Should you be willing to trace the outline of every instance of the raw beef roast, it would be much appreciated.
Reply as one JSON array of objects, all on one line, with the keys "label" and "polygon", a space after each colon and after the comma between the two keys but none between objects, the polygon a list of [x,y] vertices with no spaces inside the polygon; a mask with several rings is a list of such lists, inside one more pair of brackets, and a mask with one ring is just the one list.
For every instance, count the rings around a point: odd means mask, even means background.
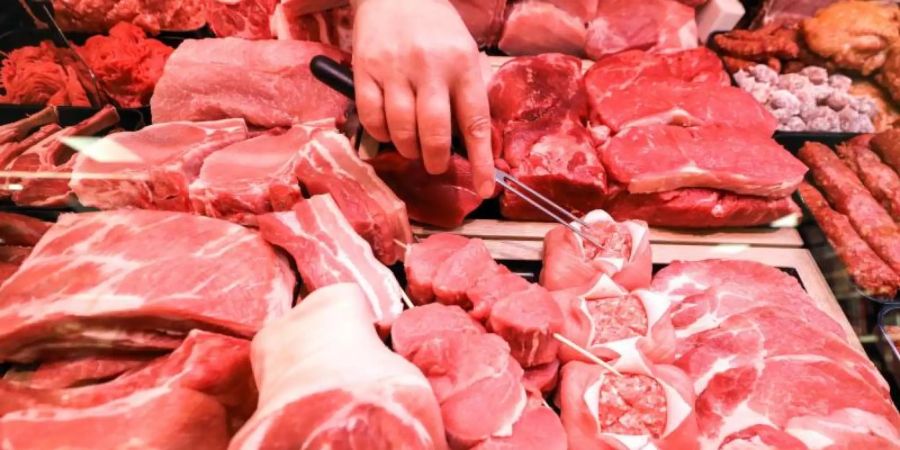
[{"label": "raw beef roast", "polygon": [[70,185],[82,204],[103,209],[113,209],[130,207],[167,210],[188,212],[192,210],[188,187],[200,173],[204,158],[230,144],[244,140],[248,137],[247,125],[240,119],[227,119],[210,122],[175,122],[151,125],[135,132],[122,132],[109,135],[91,146],[92,152],[82,152],[77,156]]},{"label": "raw beef roast", "polygon": [[589,24],[586,47],[586,53],[593,59],[598,59],[627,50],[670,51],[698,47],[697,27],[693,9],[674,0],[648,0],[637,2],[626,0],[600,0],[596,14]]},{"label": "raw beef roast", "polygon": [[287,263],[255,232],[231,223],[188,214],[141,210],[116,211],[62,215],[40,242],[16,274],[0,287],[0,360],[29,361],[40,355],[94,348],[129,349],[168,349],[178,345],[179,337],[192,328],[207,328],[249,337],[269,320],[284,313],[292,305],[295,280]]},{"label": "raw beef roast", "polygon": [[334,48],[322,44],[297,41],[252,41],[236,38],[185,40],[169,59],[151,100],[154,123],[184,120],[198,121],[231,118],[244,118],[248,124],[264,127],[289,126],[298,123],[323,119],[334,119],[342,123],[349,101],[327,86],[314,79],[309,69],[311,57],[321,54],[340,60],[346,59],[346,55]]},{"label": "raw beef roast", "polygon": [[229,449],[322,448],[396,448],[427,450],[441,450],[447,447],[438,404],[428,382],[414,366],[384,346],[372,326],[376,319],[364,292],[353,284],[340,284],[320,289],[305,299],[285,317],[268,325],[254,338],[252,346],[252,363],[260,395],[258,409],[230,444]]}]

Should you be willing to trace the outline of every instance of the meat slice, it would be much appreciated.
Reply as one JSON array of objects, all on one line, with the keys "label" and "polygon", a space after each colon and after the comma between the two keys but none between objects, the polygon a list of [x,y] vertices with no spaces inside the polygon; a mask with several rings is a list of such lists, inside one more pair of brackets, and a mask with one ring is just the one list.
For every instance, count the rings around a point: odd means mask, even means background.
[{"label": "meat slice", "polygon": [[900,229],[880,204],[876,201],[857,177],[829,148],[819,143],[807,142],[798,153],[798,157],[810,167],[814,179],[836,210],[847,216],[857,231],[869,245],[895,272],[900,273]]},{"label": "meat slice", "polygon": [[504,0],[451,0],[452,4],[460,15],[473,37],[480,46],[492,46],[496,43],[504,24],[504,14],[507,2]]},{"label": "meat slice", "polygon": [[0,263],[8,263],[18,265],[22,263],[32,251],[32,247],[9,245],[0,245]]},{"label": "meat slice", "polygon": [[503,297],[492,306],[488,322],[490,330],[503,338],[509,344],[512,355],[525,369],[554,362],[560,346],[554,335],[563,330],[563,317],[559,307],[547,290],[538,285],[532,285],[528,289]]},{"label": "meat slice", "polygon": [[798,190],[804,202],[856,284],[870,295],[893,298],[900,287],[900,276],[895,272],[873,251],[862,237],[856,232],[847,216],[833,210],[819,191],[807,183],[803,183]]},{"label": "meat slice", "polygon": [[[0,144],[0,167],[6,168],[13,161],[30,148],[34,146],[48,137],[60,131],[63,128],[54,123],[45,125],[20,141]],[[10,196],[13,192],[8,185],[9,179],[0,178],[0,194],[0,198],[5,198]]]},{"label": "meat slice", "polygon": [[0,244],[4,245],[21,246],[27,246],[32,247],[36,245],[44,234],[49,230],[52,224],[32,217],[14,213],[0,212]]},{"label": "meat slice", "polygon": [[207,15],[207,23],[213,33],[218,37],[227,37],[232,36],[247,39],[269,39],[273,37],[270,28],[269,20],[279,0],[205,0],[204,4]]},{"label": "meat slice", "polygon": [[647,222],[649,226],[691,228],[740,227],[748,227],[766,225],[789,216],[800,216],[801,210],[790,197],[774,199],[759,197],[739,195],[723,191],[695,188],[689,188],[650,194],[633,194],[622,191],[607,202],[604,209],[617,220],[641,220]]},{"label": "meat slice", "polygon": [[877,153],[886,164],[893,168],[895,172],[900,173],[900,130],[895,129],[891,129],[875,135],[870,142],[872,150]]},{"label": "meat slice", "polygon": [[157,355],[153,354],[119,355],[105,355],[101,354],[45,361],[33,370],[12,367],[4,376],[3,380],[12,382],[36,389],[57,389],[74,388],[87,385],[91,385],[114,379],[126,372],[146,366]]},{"label": "meat slice", "polygon": [[678,81],[727,86],[731,84],[730,77],[724,69],[721,59],[711,50],[704,47],[663,54],[650,53],[638,50],[627,51],[604,58],[594,63],[585,74],[585,86],[592,104],[611,95],[616,91],[627,88],[638,82],[651,81],[663,82],[668,81]]},{"label": "meat slice", "polygon": [[402,310],[402,289],[390,270],[376,260],[369,245],[355,233],[330,195],[318,195],[299,203],[290,211],[267,214],[258,217],[260,231],[267,241],[287,251],[293,258],[307,290],[312,291],[334,284],[352,282],[359,285],[367,298],[380,327],[386,331]]},{"label": "meat slice", "polygon": [[394,351],[408,359],[414,358],[416,353],[434,339],[442,339],[452,335],[465,334],[480,335],[485,333],[484,327],[466,314],[464,310],[455,305],[450,306],[437,303],[432,303],[427,305],[419,306],[406,311],[396,320],[391,329],[392,347]]},{"label": "meat slice", "polygon": [[599,278],[607,277],[629,291],[649,286],[652,270],[652,264],[650,250],[649,230],[646,223],[638,221],[615,222],[607,213],[600,209],[589,213],[581,220],[589,226],[583,227],[577,223],[571,224],[580,229],[600,247],[583,239],[564,226],[553,227],[545,236],[540,279],[541,284],[551,291],[565,289],[586,290],[596,284]]},{"label": "meat slice", "polygon": [[41,110],[24,118],[8,124],[0,125],[0,149],[5,144],[18,142],[24,139],[34,130],[58,121],[58,115],[56,107],[49,106]]},{"label": "meat slice", "polygon": [[187,389],[161,387],[136,393],[131,396],[98,406],[81,409],[59,408],[46,408],[11,413],[0,418],[0,432],[4,437],[4,446],[11,449],[24,448],[38,450],[50,450],[62,448],[77,450],[121,447],[126,436],[129,444],[142,448],[165,448],[175,450],[218,450],[226,447],[229,441],[225,413],[221,405],[209,396]]},{"label": "meat slice", "polygon": [[538,0],[527,0],[519,3],[513,4],[508,13],[502,36],[499,41],[498,46],[504,53],[514,56],[525,55],[536,55],[555,52],[578,56],[583,55],[587,32],[584,20],[550,3]]},{"label": "meat slice", "polygon": [[541,400],[528,399],[530,403],[519,420],[514,424],[510,435],[491,437],[475,446],[471,450],[567,450],[567,446],[565,430],[562,425],[559,418],[553,410],[541,403]]},{"label": "meat slice", "polygon": [[471,309],[471,304],[466,295],[468,289],[475,286],[480,278],[490,275],[496,270],[497,265],[483,241],[479,239],[470,239],[463,247],[448,256],[438,267],[434,274],[432,284],[435,297],[441,303],[461,306],[465,309]]},{"label": "meat slice", "polygon": [[850,141],[836,148],[837,153],[848,167],[854,172],[873,195],[889,213],[895,222],[900,222],[900,175],[882,162],[877,155],[869,149],[867,143]]},{"label": "meat slice", "polygon": [[151,125],[135,132],[123,132],[111,134],[91,146],[92,152],[82,152],[77,156],[70,186],[83,205],[104,209],[114,209],[130,207],[188,212],[192,211],[189,186],[200,175],[202,163],[208,156],[230,144],[247,139],[249,130],[242,119],[227,119],[218,121],[202,122],[175,122]]},{"label": "meat slice", "polygon": [[438,404],[428,382],[414,366],[384,346],[372,326],[376,320],[367,297],[359,287],[351,284],[340,284],[317,290],[282,319],[267,326],[254,338],[252,346],[252,363],[260,393],[258,409],[229,445],[229,449],[310,448],[349,448],[360,446],[380,448],[447,449]]},{"label": "meat slice", "polygon": [[40,355],[43,347],[62,346],[72,351],[82,348],[113,348],[130,332],[148,332],[152,335],[182,334],[193,327],[219,330],[242,336],[251,336],[269,320],[284,313],[292,305],[295,280],[289,266],[257,233],[235,224],[187,214],[142,210],[114,211],[63,215],[41,240],[17,273],[0,287],[0,359],[26,362]]},{"label": "meat slice", "polygon": [[727,190],[735,193],[776,198],[788,196],[796,190],[806,171],[804,165],[767,136],[740,133],[737,129],[725,126],[708,126],[693,128],[666,126],[647,126],[628,129],[616,135],[602,150],[604,164],[612,177],[627,186],[630,193],[660,192],[689,187],[702,187]]},{"label": "meat slice", "polygon": [[419,305],[430,303],[434,298],[434,280],[439,268],[444,261],[461,249],[469,242],[467,238],[457,235],[446,233],[440,233],[428,237],[420,242],[409,246],[405,259],[405,270],[409,294],[414,303]]},{"label": "meat slice", "polygon": [[596,16],[597,8],[600,0],[546,0],[547,2],[552,4],[559,8],[572,14],[579,18],[584,22],[588,22]]},{"label": "meat slice", "polygon": [[665,365],[651,365],[642,359],[639,352],[633,349],[629,354],[612,365],[622,376],[618,376],[595,364],[576,361],[565,364],[561,373],[561,385],[557,400],[563,425],[568,433],[568,449],[581,450],[596,448],[657,448],[665,450],[699,449],[696,419],[693,408],[694,397],[689,379],[680,369]]},{"label": "meat slice", "polygon": [[[73,171],[75,152],[61,141],[63,138],[79,136],[93,136],[119,122],[119,115],[114,107],[106,106],[92,116],[76,125],[64,128],[45,138],[25,151],[8,165],[6,169],[13,172],[41,172],[65,174]],[[72,192],[68,184],[68,177],[48,175],[47,177],[25,179],[19,180],[21,187],[12,193],[12,199],[17,205],[43,207],[68,206]]]},{"label": "meat slice", "polygon": [[627,50],[641,50],[666,51],[693,48],[698,46],[697,28],[693,9],[674,0],[660,0],[646,1],[636,4],[627,0],[604,0],[598,2],[596,14],[589,24],[586,47],[587,55],[595,60]]},{"label": "meat slice", "polygon": [[523,383],[527,391],[531,394],[548,394],[554,391],[558,385],[560,364],[559,358],[549,363],[535,366],[524,370]]},{"label": "meat slice", "polygon": [[346,137],[335,130],[316,130],[307,144],[301,148],[295,161],[295,174],[310,195],[330,194],[344,215],[359,235],[368,241],[379,260],[386,264],[393,264],[402,259],[405,244],[412,242],[412,234],[405,205],[377,175],[374,169],[360,159]]},{"label": "meat slice", "polygon": [[354,19],[352,7],[346,2],[339,2],[347,5],[308,13],[308,8],[296,9],[288,5],[299,3],[295,1],[283,1],[278,4],[270,18],[269,24],[272,34],[279,39],[285,39],[318,42],[336,47],[349,54],[352,50],[352,27]]},{"label": "meat slice", "polygon": [[483,200],[475,191],[471,166],[467,159],[455,154],[451,155],[450,162],[447,171],[438,175],[428,174],[421,160],[411,160],[403,157],[395,152],[380,152],[376,157],[368,161],[375,170],[379,178],[383,180],[404,203],[410,219],[422,223],[443,228],[455,228],[462,225],[466,216],[480,206]]},{"label": "meat slice", "polygon": [[532,287],[532,284],[521,276],[510,271],[505,266],[500,265],[488,276],[484,276],[466,291],[466,296],[472,305],[469,315],[475,319],[483,322],[488,319],[495,304],[507,297],[513,298]]},{"label": "meat slice", "polygon": [[293,171],[294,160],[301,147],[307,143],[314,128],[300,125],[291,128],[282,134],[267,133],[244,141],[239,141],[213,153],[204,159],[199,173],[189,186],[192,208],[195,212],[212,217],[231,219],[239,223],[255,223],[255,215],[270,212],[288,210],[301,199],[300,188]]},{"label": "meat slice", "polygon": [[151,99],[154,122],[217,120],[227,118],[244,118],[248,124],[269,128],[322,119],[332,119],[342,123],[349,101],[327,86],[315,80],[308,67],[312,56],[323,54],[339,60],[346,59],[343,53],[329,46],[316,43],[287,40],[252,41],[236,38],[215,39],[185,40],[171,55]]}]

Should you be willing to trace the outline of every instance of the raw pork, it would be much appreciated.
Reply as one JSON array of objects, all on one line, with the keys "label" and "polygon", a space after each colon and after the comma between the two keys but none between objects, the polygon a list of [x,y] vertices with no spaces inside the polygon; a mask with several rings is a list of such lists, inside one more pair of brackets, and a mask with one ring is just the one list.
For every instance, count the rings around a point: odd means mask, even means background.
[{"label": "raw pork", "polygon": [[240,141],[219,150],[204,159],[198,176],[191,183],[189,189],[193,211],[210,217],[227,218],[242,223],[254,223],[256,214],[288,210],[301,199],[300,188],[293,171],[294,160],[301,148],[307,143],[314,128],[297,125],[281,134],[267,133],[245,141]]},{"label": "raw pork", "polygon": [[0,212],[0,244],[4,245],[21,246],[27,246],[31,247],[37,244],[41,237],[45,234],[52,224],[38,219],[23,215],[4,212]]},{"label": "raw pork", "polygon": [[126,372],[146,366],[155,356],[154,354],[116,355],[105,355],[99,354],[44,361],[37,367],[32,370],[25,369],[21,367],[13,367],[3,376],[3,380],[25,385],[30,388],[41,389],[57,389],[72,388],[99,383],[114,379]]},{"label": "raw pork", "polygon": [[468,315],[459,307],[455,305],[450,306],[437,303],[426,304],[404,311],[395,323],[391,330],[391,342],[393,350],[408,359],[413,358],[420,349],[428,345],[429,340],[446,339],[453,335],[469,334],[474,335],[480,335],[485,333],[484,327]]},{"label": "raw pork", "polygon": [[491,308],[488,323],[489,329],[503,338],[510,346],[512,356],[525,368],[529,368],[551,363],[556,360],[560,345],[554,336],[563,330],[563,318],[561,310],[547,290],[538,285],[531,285],[528,289],[500,298]]},{"label": "raw pork", "polygon": [[286,5],[290,2],[282,2],[276,6],[274,12],[270,18],[270,27],[273,37],[280,39],[288,39],[317,42],[330,45],[348,53],[352,52],[352,29],[354,17],[352,9],[349,5],[331,9],[313,12],[296,11]]},{"label": "raw pork", "polygon": [[345,53],[323,44],[297,41],[252,41],[236,38],[185,40],[169,58],[151,101],[154,122],[189,120],[197,121],[230,118],[244,118],[248,124],[269,128],[322,119],[334,119],[341,124],[348,107],[348,100],[332,89],[314,79],[308,66],[312,57],[321,54],[340,60],[347,59]]},{"label": "raw pork", "polygon": [[319,195],[296,204],[291,211],[267,214],[258,217],[259,227],[264,238],[269,242],[286,250],[293,258],[307,290],[312,291],[334,284],[352,282],[358,284],[370,304],[372,311],[382,329],[387,330],[396,317],[402,312],[402,289],[389,269],[376,260],[369,245],[354,232],[330,195]]},{"label": "raw pork", "polygon": [[170,31],[186,31],[200,29],[206,22],[207,18],[203,0],[140,0],[124,2],[116,0],[52,0],[54,16],[63,30],[95,33],[107,31],[119,22],[130,22],[141,27],[152,34],[156,34],[163,30]]},{"label": "raw pork", "polygon": [[[30,135],[18,142],[11,142],[4,144],[0,144],[0,167],[6,168],[13,161],[29,149],[63,128],[54,123],[45,125],[40,128]],[[11,180],[0,178],[0,198],[7,198],[13,193],[8,184]]]},{"label": "raw pork", "polygon": [[543,399],[539,397],[530,397],[529,403],[519,419],[513,426],[510,436],[493,436],[475,446],[471,450],[567,450],[566,432],[561,423],[560,419],[555,412],[543,403]]},{"label": "raw pork", "polygon": [[496,43],[504,24],[504,14],[507,2],[504,0],[450,0],[452,4],[457,10],[473,37],[480,46],[492,46]]},{"label": "raw pork", "polygon": [[590,23],[588,29],[586,48],[587,55],[593,59],[599,60],[606,56],[629,50],[670,51],[697,47],[698,43],[697,27],[693,9],[674,0],[647,0],[636,3],[628,0],[600,0],[598,4],[596,15]]},{"label": "raw pork", "polygon": [[207,13],[207,21],[211,31],[218,37],[227,37],[232,36],[247,39],[269,39],[273,37],[270,28],[270,17],[274,12],[279,0],[205,0],[205,6]]},{"label": "raw pork", "polygon": [[252,362],[260,394],[258,409],[229,445],[230,449],[320,448],[362,448],[447,449],[440,409],[428,382],[414,366],[384,346],[372,326],[376,319],[364,292],[353,284],[340,284],[318,290],[308,297],[284,318],[267,326],[253,339]]},{"label": "raw pork", "polygon": [[4,449],[53,450],[64,448],[71,450],[91,450],[99,448],[121,448],[125,442],[136,448],[164,448],[172,450],[220,450],[228,445],[229,434],[226,428],[225,413],[221,405],[209,396],[187,389],[162,387],[139,392],[127,397],[98,406],[81,409],[59,408],[49,408],[11,413],[0,418],[0,433],[3,437]]},{"label": "raw pork", "polygon": [[412,242],[412,234],[405,205],[377,175],[374,169],[359,158],[346,136],[334,130],[322,130],[314,132],[309,142],[300,149],[294,164],[295,174],[310,195],[330,194],[344,215],[359,235],[368,241],[379,260],[386,264],[393,264],[402,259],[404,245]]},{"label": "raw pork", "polygon": [[508,13],[502,36],[498,44],[499,49],[509,55],[534,55],[557,52],[578,56],[583,56],[587,30],[583,20],[550,3],[539,0],[526,0],[512,6]]},{"label": "raw pork", "polygon": [[247,126],[242,119],[227,119],[213,122],[175,122],[151,125],[138,131],[114,133],[90,146],[92,151],[81,152],[76,158],[70,186],[83,205],[104,209],[114,209],[130,207],[188,212],[192,210],[189,186],[199,176],[204,159],[213,153],[233,143],[245,140],[248,136]]},{"label": "raw pork", "polygon": [[551,291],[566,289],[586,291],[597,283],[599,278],[607,278],[628,291],[648,287],[651,281],[652,267],[649,230],[646,223],[638,221],[615,222],[605,211],[595,210],[583,217],[582,222],[589,226],[585,227],[578,223],[571,223],[603,247],[598,248],[594,243],[586,241],[562,225],[553,228],[545,235],[540,278],[541,284]]},{"label": "raw pork", "polygon": [[694,413],[694,395],[689,378],[679,369],[666,365],[652,365],[644,360],[640,352],[633,348],[612,365],[622,376],[616,375],[595,364],[577,361],[568,363],[562,368],[560,389],[557,399],[563,424],[568,435],[569,450],[602,449],[606,450],[621,449],[637,450],[647,448],[657,448],[661,450],[685,450],[698,449],[696,417]]},{"label": "raw pork", "polygon": [[448,233],[441,233],[430,236],[415,244],[408,246],[404,265],[409,294],[414,303],[421,305],[434,301],[434,279],[437,272],[442,263],[468,243],[468,238]]},{"label": "raw pork", "polygon": [[[24,139],[34,130],[42,127],[45,125],[57,122],[58,118],[58,113],[56,107],[50,106],[17,121],[0,126],[0,154],[2,154],[3,144],[16,143]],[[0,159],[0,165],[4,165]]]},{"label": "raw pork", "polygon": [[768,136],[742,133],[737,129],[726,126],[707,126],[692,128],[659,125],[631,128],[616,135],[602,150],[603,162],[611,177],[627,186],[628,191],[634,193],[651,193],[691,187],[701,187],[727,190],[734,193],[775,198],[786,197],[795,191],[807,170],[805,166]]},{"label": "raw pork", "polygon": [[521,417],[526,404],[526,393],[522,382],[523,370],[509,354],[509,346],[498,336],[484,333],[470,325],[459,331],[447,326],[462,322],[461,312],[456,306],[430,306],[427,313],[414,308],[403,313],[397,321],[392,333],[393,341],[415,343],[395,349],[412,362],[427,376],[440,405],[448,439],[452,448],[468,448],[495,435],[509,435],[514,423]]},{"label": "raw pork", "polygon": [[632,194],[622,189],[606,203],[604,209],[617,220],[644,220],[651,226],[691,228],[746,227],[765,225],[791,216],[799,218],[801,210],[789,196],[777,199],[739,195],[722,191],[706,189],[689,188],[650,194]]},{"label": "raw pork", "polygon": [[466,216],[480,206],[483,200],[474,190],[471,166],[468,160],[456,154],[452,154],[447,172],[437,175],[432,175],[427,173],[421,160],[413,160],[405,158],[395,152],[381,152],[373,159],[366,162],[372,165],[378,175],[397,195],[405,204],[410,219],[429,225],[445,228],[456,228],[462,224]]},{"label": "raw pork", "polygon": [[295,280],[289,266],[257,233],[235,224],[188,214],[141,210],[116,211],[62,215],[39,243],[17,273],[0,287],[0,324],[0,360],[28,361],[57,349],[72,351],[79,349],[130,347],[151,338],[165,340],[165,349],[191,328],[208,328],[250,337],[269,320],[284,313],[292,305]]}]

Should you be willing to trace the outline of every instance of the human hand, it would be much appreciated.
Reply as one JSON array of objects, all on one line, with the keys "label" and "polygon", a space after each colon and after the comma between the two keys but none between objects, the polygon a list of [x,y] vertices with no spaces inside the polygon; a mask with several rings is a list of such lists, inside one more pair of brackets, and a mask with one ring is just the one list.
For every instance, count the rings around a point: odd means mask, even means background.
[{"label": "human hand", "polygon": [[422,158],[427,171],[432,174],[444,173],[449,164],[452,135],[452,116],[462,134],[473,170],[475,189],[485,199],[494,192],[494,168],[491,147],[491,121],[486,89],[482,74],[477,46],[454,7],[446,0],[355,0],[356,14],[353,39],[353,63],[357,109],[361,122],[371,136],[383,142],[392,141],[401,155],[411,159]]}]

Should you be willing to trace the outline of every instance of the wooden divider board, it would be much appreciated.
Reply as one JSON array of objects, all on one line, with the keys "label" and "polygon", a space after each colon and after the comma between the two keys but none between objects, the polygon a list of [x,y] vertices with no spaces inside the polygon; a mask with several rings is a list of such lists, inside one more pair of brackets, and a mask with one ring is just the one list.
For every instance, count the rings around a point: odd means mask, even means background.
[{"label": "wooden divider board", "polygon": [[[651,243],[660,244],[686,244],[705,245],[728,244],[744,244],[753,246],[799,248],[803,246],[802,238],[795,228],[760,228],[696,230],[681,230],[657,228],[651,228]],[[521,222],[487,219],[469,220],[459,228],[452,230],[444,230],[414,225],[413,230],[416,235],[425,236],[442,232],[451,232],[469,237],[496,240],[542,241],[547,232],[558,224],[535,222]]]}]

